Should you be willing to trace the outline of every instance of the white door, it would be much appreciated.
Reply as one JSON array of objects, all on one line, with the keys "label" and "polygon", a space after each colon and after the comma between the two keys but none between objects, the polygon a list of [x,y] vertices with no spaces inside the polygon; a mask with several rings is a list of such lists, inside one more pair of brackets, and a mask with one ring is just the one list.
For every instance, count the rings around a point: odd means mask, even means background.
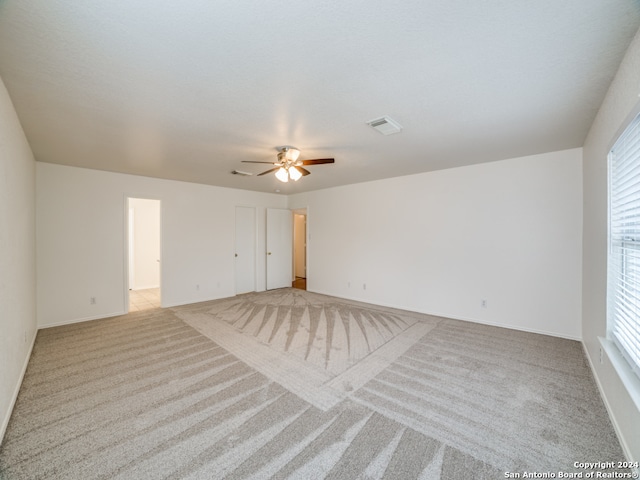
[{"label": "white door", "polygon": [[255,235],[255,208],[251,207],[236,207],[235,242],[235,272],[236,294],[251,292],[255,291],[255,248],[256,244]]},{"label": "white door", "polygon": [[293,229],[292,212],[284,209],[275,209],[267,208],[266,236],[266,259],[267,281],[266,286],[267,290],[286,287],[291,287],[292,283],[293,263],[292,265],[293,253]]}]

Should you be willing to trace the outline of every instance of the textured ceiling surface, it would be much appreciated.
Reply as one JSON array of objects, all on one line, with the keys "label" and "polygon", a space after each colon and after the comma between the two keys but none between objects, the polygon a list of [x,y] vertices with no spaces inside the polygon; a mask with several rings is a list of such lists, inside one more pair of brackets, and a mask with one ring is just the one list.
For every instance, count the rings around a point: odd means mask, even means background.
[{"label": "textured ceiling surface", "polygon": [[[37,160],[47,162],[259,191],[291,193],[583,146],[589,128],[623,56],[640,23],[640,3],[636,0],[467,0],[343,1],[307,2],[296,1],[122,0],[103,2],[80,0],[0,0],[0,74],[9,92]],[[308,167],[312,174],[296,182],[280,183],[271,175],[255,177],[270,165],[245,164],[241,160],[274,161],[280,145],[293,145],[301,149],[301,159],[335,157],[335,164]],[[405,128],[398,134],[383,137],[364,122],[388,114]],[[255,173],[248,178],[229,174],[234,169]]]}]

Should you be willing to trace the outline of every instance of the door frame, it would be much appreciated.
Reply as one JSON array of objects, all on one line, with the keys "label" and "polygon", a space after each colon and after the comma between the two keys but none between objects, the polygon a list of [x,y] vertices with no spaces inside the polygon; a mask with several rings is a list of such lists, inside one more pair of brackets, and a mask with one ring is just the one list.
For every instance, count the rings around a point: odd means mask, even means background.
[{"label": "door frame", "polygon": [[[310,216],[309,212],[310,210],[308,206],[292,209],[292,215],[299,214],[304,214],[306,218],[305,227],[305,240],[306,244],[305,255],[305,266],[306,280],[307,290],[309,290],[309,280],[311,275],[310,262],[309,263],[310,255],[311,242],[310,227]],[[295,280],[295,258],[294,263],[292,271],[292,280]]]},{"label": "door frame", "polygon": [[161,198],[142,194],[126,194],[125,192],[123,203],[124,221],[123,219],[124,233],[124,239],[123,243],[124,247],[123,255],[124,273],[124,290],[123,297],[124,307],[123,311],[129,314],[130,298],[129,291],[130,287],[129,282],[129,273],[130,265],[129,258],[130,254],[129,249],[130,230],[129,215],[130,204],[129,199],[155,200],[159,202],[159,249],[160,263],[159,267],[160,285],[160,292],[161,308],[164,308],[164,297],[162,293],[164,288],[164,281],[162,272],[163,268],[163,211]]},{"label": "door frame", "polygon": [[296,256],[295,251],[296,243],[295,245],[296,230],[295,215],[303,215],[304,217],[305,230],[304,235],[304,246],[305,250],[304,254],[304,258],[305,280],[308,276],[308,216],[306,208],[299,208],[295,209],[291,209],[294,216],[294,226],[293,230],[294,240],[293,265],[293,269],[292,278],[295,282],[296,277]]}]

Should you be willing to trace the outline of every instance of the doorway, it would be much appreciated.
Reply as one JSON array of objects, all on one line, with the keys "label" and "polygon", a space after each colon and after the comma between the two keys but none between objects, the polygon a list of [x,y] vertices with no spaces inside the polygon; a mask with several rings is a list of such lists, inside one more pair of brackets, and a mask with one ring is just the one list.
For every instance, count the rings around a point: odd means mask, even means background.
[{"label": "doorway", "polygon": [[129,197],[127,201],[128,224],[128,280],[127,285],[128,311],[132,312],[161,307],[161,283],[160,218],[161,204],[160,200]]},{"label": "doorway", "polygon": [[294,272],[294,279],[291,287],[306,290],[307,274],[307,214],[306,209],[298,209],[294,211],[294,230],[293,234],[294,238],[293,258]]}]

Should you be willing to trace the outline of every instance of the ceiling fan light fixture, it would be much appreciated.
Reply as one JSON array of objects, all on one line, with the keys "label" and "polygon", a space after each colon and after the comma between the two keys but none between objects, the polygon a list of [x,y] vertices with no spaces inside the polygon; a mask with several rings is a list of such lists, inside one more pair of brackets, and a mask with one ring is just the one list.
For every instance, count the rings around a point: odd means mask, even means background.
[{"label": "ceiling fan light fixture", "polygon": [[295,181],[299,180],[302,176],[302,174],[298,169],[294,167],[290,167],[288,170],[290,178]]},{"label": "ceiling fan light fixture", "polygon": [[285,158],[294,162],[297,160],[300,154],[300,150],[294,147],[284,147],[283,150]]},{"label": "ceiling fan light fixture", "polygon": [[285,168],[282,167],[276,171],[275,175],[278,180],[284,183],[288,182],[289,178],[289,174]]},{"label": "ceiling fan light fixture", "polygon": [[[334,158],[326,158],[299,160],[300,150],[294,147],[288,146],[277,147],[278,153],[276,162],[245,160],[241,161],[244,163],[269,164],[274,167],[256,175],[259,176],[269,174],[275,171],[275,175],[278,180],[285,183],[291,179],[296,182],[301,178],[310,174],[311,172],[303,167],[307,166],[336,163]],[[233,174],[241,174],[244,172],[234,171]]]}]

